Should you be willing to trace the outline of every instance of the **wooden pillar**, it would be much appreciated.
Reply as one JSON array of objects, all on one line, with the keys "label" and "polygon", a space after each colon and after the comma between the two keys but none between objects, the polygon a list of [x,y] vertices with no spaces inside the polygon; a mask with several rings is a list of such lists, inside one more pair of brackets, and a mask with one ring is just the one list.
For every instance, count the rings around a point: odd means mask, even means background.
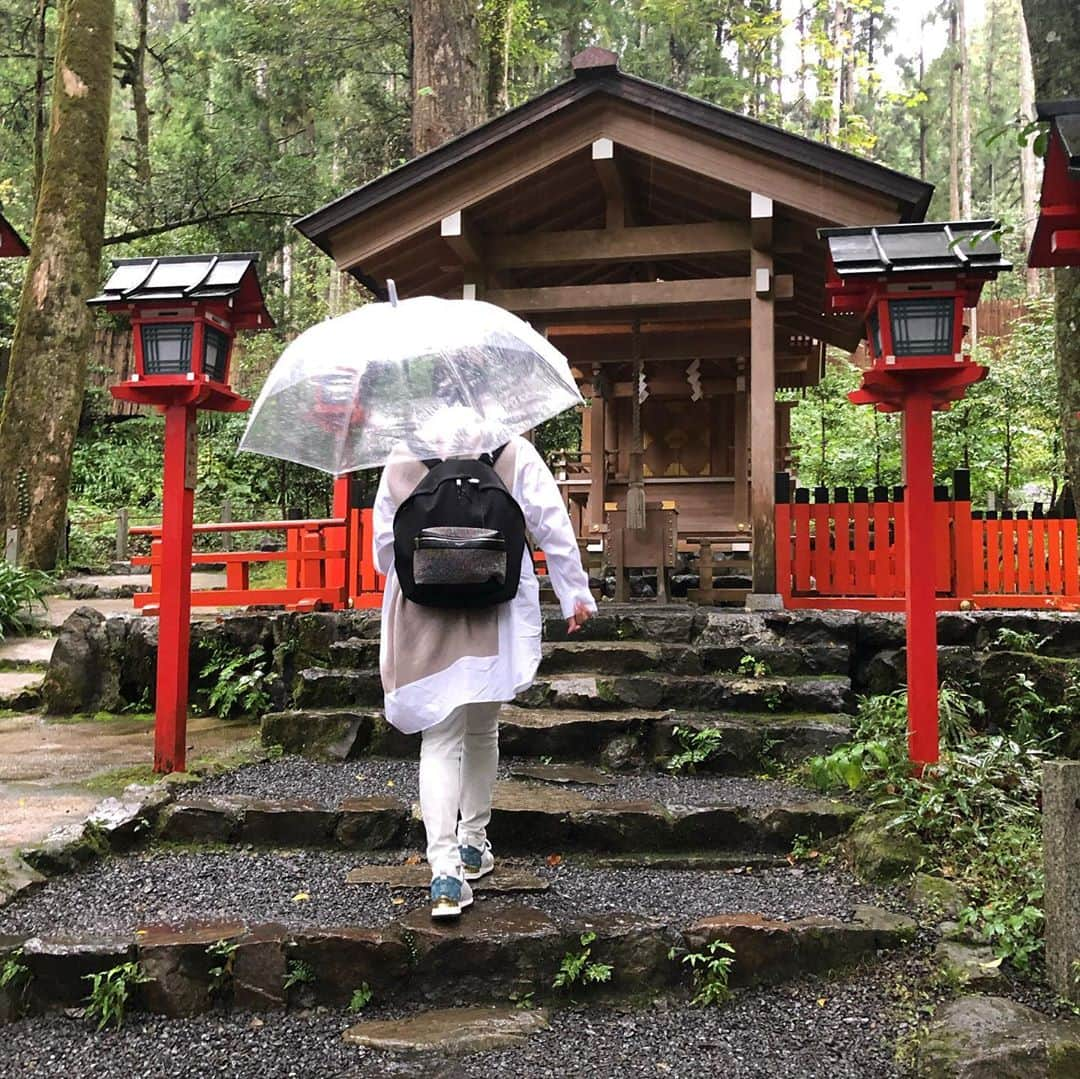
[{"label": "wooden pillar", "polygon": [[734,488],[734,519],[737,530],[746,530],[749,525],[749,480],[747,435],[748,413],[748,398],[746,390],[746,374],[740,371],[736,379],[736,391],[734,395],[734,460],[733,464]]},{"label": "wooden pillar", "polygon": [[606,385],[599,368],[593,367],[594,390],[589,411],[590,473],[590,483],[585,525],[589,531],[604,524],[604,505],[606,501],[606,479],[605,456],[608,406]]},{"label": "wooden pillar", "polygon": [[775,329],[773,261],[771,253],[772,239],[772,200],[757,194],[751,194],[751,225],[752,235],[750,317],[751,327],[750,388],[750,515],[753,537],[753,595],[776,597],[774,495],[775,450]]}]

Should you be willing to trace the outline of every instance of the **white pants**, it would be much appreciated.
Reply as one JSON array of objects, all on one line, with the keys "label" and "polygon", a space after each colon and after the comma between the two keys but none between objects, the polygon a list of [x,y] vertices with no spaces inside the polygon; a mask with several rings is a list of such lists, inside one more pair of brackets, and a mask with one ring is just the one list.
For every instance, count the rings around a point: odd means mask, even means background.
[{"label": "white pants", "polygon": [[423,731],[419,772],[419,791],[421,810],[427,837],[427,856],[433,877],[444,875],[462,877],[459,844],[484,848],[498,763],[498,715],[501,705],[498,701],[462,705],[442,722]]}]

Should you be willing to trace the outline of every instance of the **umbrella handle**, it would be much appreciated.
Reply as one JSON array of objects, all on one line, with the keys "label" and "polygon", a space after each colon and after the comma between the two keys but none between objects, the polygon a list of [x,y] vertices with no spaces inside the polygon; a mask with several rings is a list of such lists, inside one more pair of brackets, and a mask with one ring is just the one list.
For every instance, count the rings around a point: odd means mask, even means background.
[{"label": "umbrella handle", "polygon": [[387,279],[387,288],[389,300],[392,306],[396,307],[398,304],[398,295],[395,282],[393,279]]}]

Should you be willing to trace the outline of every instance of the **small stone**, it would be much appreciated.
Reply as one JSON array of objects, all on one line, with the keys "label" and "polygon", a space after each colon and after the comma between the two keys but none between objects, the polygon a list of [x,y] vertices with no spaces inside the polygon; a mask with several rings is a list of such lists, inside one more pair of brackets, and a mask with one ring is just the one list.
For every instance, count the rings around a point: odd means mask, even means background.
[{"label": "small stone", "polygon": [[946,979],[958,988],[985,991],[994,989],[1001,984],[1002,976],[1000,966],[1001,960],[995,957],[990,946],[969,944],[954,941],[942,940],[935,949],[935,958]]},{"label": "small stone", "polygon": [[847,840],[856,871],[865,879],[871,881],[891,881],[914,872],[923,862],[926,852],[924,846],[917,836],[907,835],[887,828],[885,818],[869,813],[853,826]]},{"label": "small stone", "polygon": [[637,767],[640,759],[640,748],[637,739],[629,735],[612,737],[603,748],[601,759],[603,766],[608,769],[619,772],[631,770]]},{"label": "small stone", "polygon": [[967,903],[965,894],[957,884],[944,878],[925,873],[916,873],[912,881],[910,896],[912,902],[928,908],[935,913],[943,915],[954,920]]},{"label": "small stone", "polygon": [[520,1044],[530,1035],[549,1027],[546,1012],[540,1009],[520,1010],[503,1007],[485,1008],[452,1008],[423,1012],[405,1019],[362,1022],[348,1029],[343,1036],[346,1042],[382,1050],[418,1053],[434,1052],[450,1055],[459,1055],[512,1047]]}]

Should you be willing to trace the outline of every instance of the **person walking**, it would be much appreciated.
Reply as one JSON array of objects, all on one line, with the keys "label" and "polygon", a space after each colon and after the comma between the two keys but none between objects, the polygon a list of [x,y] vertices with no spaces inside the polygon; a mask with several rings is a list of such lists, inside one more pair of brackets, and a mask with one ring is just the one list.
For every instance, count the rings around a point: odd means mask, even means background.
[{"label": "person walking", "polygon": [[[387,721],[403,733],[421,733],[419,793],[431,875],[432,917],[456,917],[474,901],[469,883],[493,871],[494,858],[487,835],[498,763],[498,717],[501,706],[532,685],[540,662],[542,627],[538,584],[529,547],[525,546],[516,596],[494,606],[466,609],[425,606],[405,598],[395,567],[395,514],[433,465],[401,450],[393,455],[383,472],[373,509],[374,555],[378,571],[387,577],[382,608],[380,663]],[[557,484],[532,443],[516,435],[487,459],[522,511],[527,531],[544,556],[569,634],[576,633],[596,611],[570,519]],[[482,447],[485,443],[482,421],[468,409],[455,408],[436,418],[459,459],[465,431]]]}]

